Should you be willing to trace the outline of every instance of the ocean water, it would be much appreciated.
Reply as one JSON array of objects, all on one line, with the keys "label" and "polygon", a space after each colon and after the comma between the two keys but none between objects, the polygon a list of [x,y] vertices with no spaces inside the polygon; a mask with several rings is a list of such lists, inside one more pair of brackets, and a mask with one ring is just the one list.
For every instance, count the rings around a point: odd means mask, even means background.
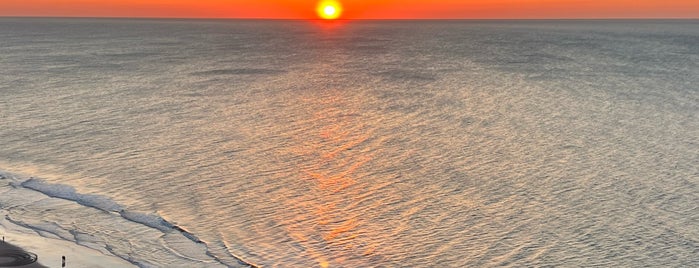
[{"label": "ocean water", "polygon": [[558,266],[699,267],[699,21],[352,21],[325,23],[309,21],[77,19],[0,18],[0,214],[4,218],[48,237],[69,240],[144,267],[429,267]]}]

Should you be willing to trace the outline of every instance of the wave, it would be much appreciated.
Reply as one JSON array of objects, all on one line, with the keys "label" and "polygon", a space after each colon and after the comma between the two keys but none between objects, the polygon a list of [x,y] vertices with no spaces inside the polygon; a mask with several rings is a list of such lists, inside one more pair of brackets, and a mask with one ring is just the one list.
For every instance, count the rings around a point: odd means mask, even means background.
[{"label": "wave", "polygon": [[109,198],[103,196],[77,193],[73,187],[59,184],[51,184],[39,179],[33,178],[33,177],[19,184],[23,187],[37,191],[49,196],[74,201],[82,205],[93,207],[108,212],[116,212],[123,211],[123,207],[118,204]]},{"label": "wave", "polygon": [[[175,234],[180,235],[195,244],[203,246],[206,255],[222,265],[232,267],[214,254],[210,252],[208,245],[194,234],[184,228],[173,223],[156,214],[131,211],[106,196],[91,194],[83,194],[76,191],[74,187],[67,185],[50,183],[38,178],[31,177],[24,180],[20,177],[9,173],[0,171],[0,179],[8,179],[12,188],[22,188],[32,190],[53,198],[68,200],[84,206],[94,208],[122,218],[128,221],[155,229],[168,236]],[[17,225],[30,229],[43,236],[71,241],[84,246],[104,252],[99,246],[92,245],[91,240],[100,240],[89,234],[85,234],[74,230],[67,230],[54,223],[44,222],[37,224],[24,222],[7,217],[8,220]],[[139,260],[128,254],[122,254],[113,250],[109,244],[105,243],[103,248],[110,253],[140,267],[150,267],[155,265]],[[243,260],[236,256],[231,256],[237,261],[236,265],[251,267],[257,267],[257,265]],[[188,258],[167,245],[166,248],[180,257]]]}]

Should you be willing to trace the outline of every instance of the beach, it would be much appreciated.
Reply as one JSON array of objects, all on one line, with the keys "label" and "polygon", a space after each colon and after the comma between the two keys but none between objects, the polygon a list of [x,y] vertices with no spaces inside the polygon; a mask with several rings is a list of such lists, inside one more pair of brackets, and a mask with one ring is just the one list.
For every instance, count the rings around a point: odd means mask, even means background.
[{"label": "beach", "polygon": [[38,255],[40,265],[55,267],[65,255],[69,266],[142,267],[568,267],[699,267],[699,119],[699,20],[551,20],[339,21],[331,26],[304,20],[239,20],[0,18],[0,175],[0,229],[8,242]]},{"label": "beach", "polygon": [[[89,248],[81,246],[69,241],[49,238],[40,236],[34,231],[14,224],[5,219],[4,215],[5,211],[0,209],[0,215],[4,217],[0,221],[0,234],[4,236],[5,242],[0,242],[0,260],[4,260],[2,252],[17,251],[33,253],[38,257],[36,262],[30,264],[12,267],[38,268],[43,267],[61,267],[62,263],[62,257],[66,256],[66,267],[102,267],[106,268],[111,267],[134,267],[134,265],[124,260],[114,256],[110,256]],[[4,267],[3,262],[0,262],[0,267]]]}]

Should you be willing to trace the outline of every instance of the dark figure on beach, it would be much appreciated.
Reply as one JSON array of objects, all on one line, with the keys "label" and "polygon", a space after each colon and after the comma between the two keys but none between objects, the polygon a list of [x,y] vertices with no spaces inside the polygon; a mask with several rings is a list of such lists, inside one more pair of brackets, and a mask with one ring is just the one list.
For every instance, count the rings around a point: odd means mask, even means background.
[{"label": "dark figure on beach", "polygon": [[66,260],[65,256],[62,256],[62,266],[60,267],[65,267]]}]

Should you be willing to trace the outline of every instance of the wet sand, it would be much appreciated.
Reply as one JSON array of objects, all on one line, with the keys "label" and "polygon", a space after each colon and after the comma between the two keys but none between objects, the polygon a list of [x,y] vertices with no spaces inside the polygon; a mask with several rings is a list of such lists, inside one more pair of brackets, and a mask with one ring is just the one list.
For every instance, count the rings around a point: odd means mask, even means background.
[{"label": "wet sand", "polygon": [[[0,236],[4,236],[4,242],[0,241],[0,267],[21,267],[25,268],[52,267],[62,267],[62,262],[61,257],[66,256],[66,267],[132,267],[136,266],[127,261],[74,243],[70,241],[56,239],[40,236],[34,231],[12,223],[5,218],[4,211],[0,209]],[[37,255],[37,261],[30,264],[18,266],[14,266],[16,256],[23,256],[16,253],[28,252]]]}]

